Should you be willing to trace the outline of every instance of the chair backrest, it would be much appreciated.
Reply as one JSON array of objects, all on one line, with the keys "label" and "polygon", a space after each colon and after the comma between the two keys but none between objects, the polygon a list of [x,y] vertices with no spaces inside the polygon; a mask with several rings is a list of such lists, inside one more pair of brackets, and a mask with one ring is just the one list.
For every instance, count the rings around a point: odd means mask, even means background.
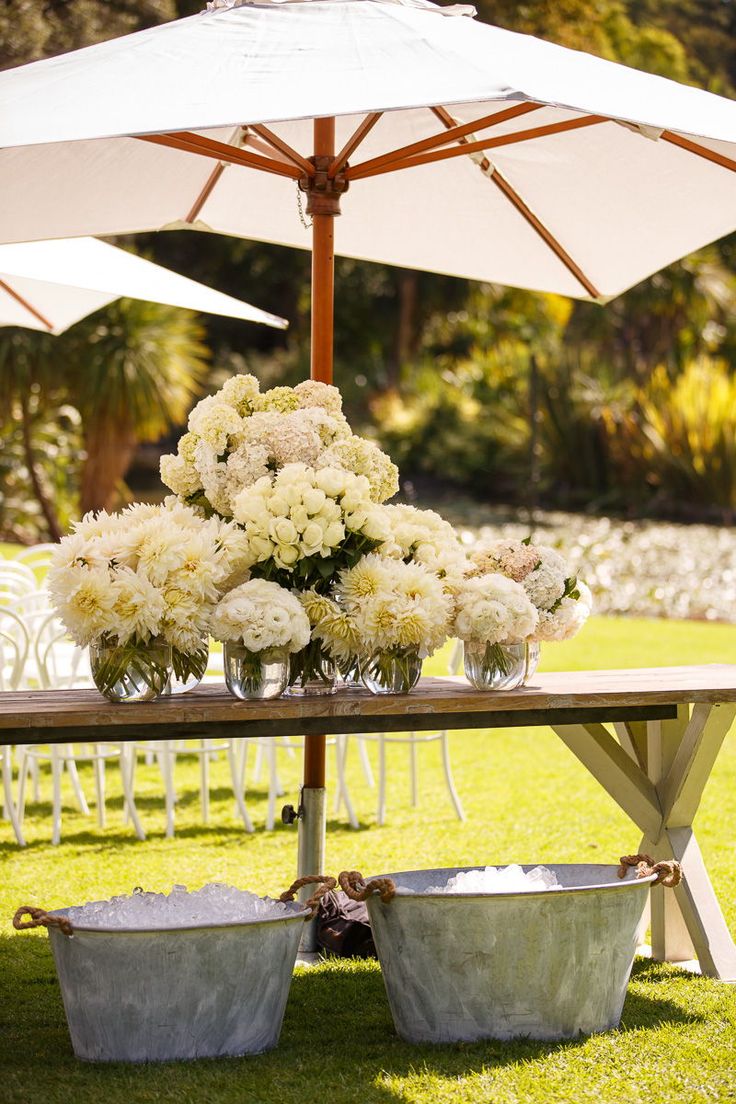
[{"label": "chair backrest", "polygon": [[26,627],[21,617],[8,608],[0,608],[0,691],[16,690],[21,687],[30,645],[30,638]]},{"label": "chair backrest", "polygon": [[24,594],[31,593],[39,588],[35,574],[27,565],[18,563],[0,558],[0,591],[18,596]]},{"label": "chair backrest", "polygon": [[92,685],[87,649],[78,647],[71,638],[56,612],[48,608],[43,614],[39,610],[33,617],[35,624],[31,639],[37,674],[41,688],[52,689],[63,689]]},{"label": "chair backrest", "polygon": [[54,550],[58,548],[58,545],[54,543],[41,543],[21,549],[14,557],[12,562],[23,564],[28,566],[33,569],[46,568],[50,565],[51,560]]}]

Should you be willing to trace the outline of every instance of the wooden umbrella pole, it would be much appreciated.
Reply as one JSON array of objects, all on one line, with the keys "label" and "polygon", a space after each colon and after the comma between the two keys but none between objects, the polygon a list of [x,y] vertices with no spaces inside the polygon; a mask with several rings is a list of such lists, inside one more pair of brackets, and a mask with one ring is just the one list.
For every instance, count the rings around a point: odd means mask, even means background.
[{"label": "wooden umbrella pole", "polygon": [[[333,378],[334,302],[334,219],[340,212],[340,196],[347,186],[343,171],[328,175],[335,156],[335,118],[327,118],[314,121],[314,155],[311,159],[315,171],[300,178],[299,186],[307,195],[307,214],[312,217],[311,332],[311,379],[330,384]],[[305,735],[304,769],[299,828],[298,872],[300,876],[320,874],[324,865],[326,820],[326,736],[318,734]],[[306,925],[301,944],[302,953],[313,953],[317,951],[316,928],[314,922]]]},{"label": "wooden umbrella pole", "polygon": [[[339,211],[339,191],[326,173],[335,153],[335,118],[327,118],[314,121],[314,155],[315,175],[302,178],[300,185],[308,194],[307,212],[312,218],[313,224],[311,302],[311,378],[324,383],[333,383],[334,279],[334,220]],[[310,789],[325,788],[326,742],[323,735],[305,736],[304,787]]]}]

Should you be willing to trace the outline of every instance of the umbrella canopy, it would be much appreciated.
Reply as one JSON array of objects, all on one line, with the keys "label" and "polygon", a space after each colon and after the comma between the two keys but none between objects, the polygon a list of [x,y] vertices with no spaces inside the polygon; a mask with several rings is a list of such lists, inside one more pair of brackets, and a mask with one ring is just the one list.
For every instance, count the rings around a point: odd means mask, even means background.
[{"label": "umbrella canopy", "polygon": [[106,243],[89,238],[0,245],[0,326],[18,326],[59,334],[79,320],[121,296],[125,296],[285,328],[285,320]]},{"label": "umbrella canopy", "polygon": [[312,172],[313,119],[336,115],[335,150],[347,148],[337,177],[351,188],[343,200],[336,249],[345,255],[587,298],[604,299],[618,294],[664,265],[736,227],[736,104],[699,90],[475,21],[467,7],[439,8],[422,0],[292,0],[254,4],[217,0],[212,11],[0,74],[0,241],[85,234],[108,234],[185,225],[307,248],[311,237],[300,220],[296,180]]}]

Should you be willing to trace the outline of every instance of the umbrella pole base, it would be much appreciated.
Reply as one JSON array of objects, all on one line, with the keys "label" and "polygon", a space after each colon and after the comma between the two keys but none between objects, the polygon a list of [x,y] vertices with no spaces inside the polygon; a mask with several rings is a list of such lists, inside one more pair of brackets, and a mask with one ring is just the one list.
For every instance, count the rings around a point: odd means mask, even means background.
[{"label": "umbrella pole base", "polygon": [[[300,804],[301,810],[298,827],[298,877],[324,873],[326,818],[326,788],[304,787],[302,788]],[[317,951],[316,928],[316,921],[311,921],[305,924],[300,947],[301,953],[312,953]],[[306,886],[299,894],[300,899],[308,899],[314,887]]]}]

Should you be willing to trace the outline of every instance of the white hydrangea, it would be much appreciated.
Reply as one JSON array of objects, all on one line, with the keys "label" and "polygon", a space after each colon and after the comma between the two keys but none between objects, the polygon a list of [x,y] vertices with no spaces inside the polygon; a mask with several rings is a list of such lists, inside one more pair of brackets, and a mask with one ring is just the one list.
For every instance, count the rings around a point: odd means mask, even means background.
[{"label": "white hydrangea", "polygon": [[308,617],[299,600],[294,594],[275,583],[259,579],[253,579],[234,589],[223,597],[216,608],[212,622],[212,631],[214,638],[224,642],[236,641],[242,643],[246,649],[254,653],[273,648],[284,649],[291,653],[300,651],[310,640],[310,625]]},{"label": "white hydrangea", "polygon": [[522,584],[533,604],[541,611],[551,609],[563,598],[566,588],[566,581],[571,575],[564,558],[551,548],[540,546],[533,549],[538,557],[538,566],[525,576]]},{"label": "white hydrangea", "polygon": [[239,374],[228,379],[218,394],[223,401],[235,409],[240,415],[244,417],[253,412],[260,392],[260,387],[257,378],[250,374]]},{"label": "white hydrangea", "polygon": [[399,489],[398,469],[386,454],[381,451],[374,443],[358,436],[353,435],[335,442],[320,457],[318,466],[327,467],[337,467],[365,476],[368,480],[373,500],[381,504],[396,494]]},{"label": "white hydrangea", "polygon": [[465,578],[456,596],[454,634],[460,639],[467,642],[495,644],[515,644],[523,642],[534,634],[538,621],[538,612],[520,584],[498,573]]},{"label": "white hydrangea", "polygon": [[577,585],[580,596],[577,600],[570,597],[563,598],[555,612],[541,611],[539,617],[539,623],[535,633],[534,639],[538,641],[560,641],[572,638],[580,630],[591,613],[593,601],[591,592],[585,583],[578,580]]},{"label": "white hydrangea", "polygon": [[303,408],[321,408],[330,414],[337,415],[342,414],[342,398],[338,388],[331,385],[309,379],[301,382],[294,388],[294,392],[297,396],[299,406]]},{"label": "white hydrangea", "polygon": [[230,437],[237,435],[242,430],[243,420],[236,410],[222,399],[219,395],[206,397],[197,404],[189,415],[188,424],[189,431],[208,444],[219,454],[225,452]]}]

